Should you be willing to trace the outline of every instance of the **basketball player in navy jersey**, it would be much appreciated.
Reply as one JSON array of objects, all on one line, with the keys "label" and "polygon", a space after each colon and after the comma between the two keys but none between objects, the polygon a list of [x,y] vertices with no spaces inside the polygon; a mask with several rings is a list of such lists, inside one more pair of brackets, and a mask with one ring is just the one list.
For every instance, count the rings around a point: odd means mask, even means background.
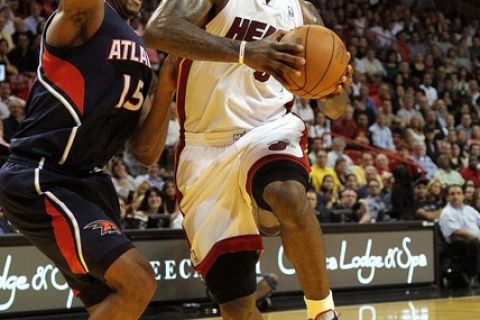
[{"label": "basketball player in navy jersey", "polygon": [[[304,49],[300,46],[279,42],[285,31],[274,31],[284,28],[292,29],[303,24],[323,24],[319,14],[311,4],[302,0],[164,0],[153,15],[146,29],[144,38],[148,46],[185,58],[179,66],[179,82],[177,99],[181,130],[181,142],[177,154],[177,186],[180,192],[180,206],[185,215],[184,226],[191,248],[191,258],[197,271],[204,277],[208,287],[220,305],[223,318],[230,320],[255,320],[263,318],[255,307],[255,268],[258,252],[263,248],[253,216],[256,207],[272,212],[278,218],[286,255],[293,264],[305,294],[308,320],[337,320],[326,272],[321,230],[312,208],[307,204],[306,189],[309,168],[306,160],[304,143],[305,125],[283,107],[294,97],[280,86],[289,72],[297,72],[305,61],[297,55]],[[323,112],[334,119],[341,116],[345,106],[329,104]],[[351,67],[338,85],[336,94],[345,96],[344,89],[351,84]]]},{"label": "basketball player in navy jersey", "polygon": [[[152,75],[149,60],[142,42],[125,21],[137,14],[141,6],[141,0],[61,0],[57,11],[50,17],[44,33],[37,81],[31,90],[26,109],[26,116],[19,131],[11,141],[11,155],[0,171],[0,201],[10,222],[57,265],[76,296],[80,298],[90,314],[89,319],[139,319],[157,289],[154,274],[147,260],[140,255],[119,227],[120,211],[118,199],[109,176],[100,170],[125,144],[130,137],[133,152],[142,164],[149,165],[157,161],[165,140],[168,106],[174,89],[173,66],[169,61],[161,72],[151,109],[141,107],[148,98]],[[143,110],[145,114],[143,125],[138,124]]]}]

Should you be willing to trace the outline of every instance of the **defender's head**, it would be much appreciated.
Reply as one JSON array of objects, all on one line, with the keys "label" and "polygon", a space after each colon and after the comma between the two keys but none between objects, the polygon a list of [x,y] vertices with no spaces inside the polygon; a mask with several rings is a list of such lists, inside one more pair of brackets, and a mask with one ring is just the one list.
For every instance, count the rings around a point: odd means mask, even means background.
[{"label": "defender's head", "polygon": [[141,8],[143,1],[144,0],[107,0],[110,5],[114,8],[123,19],[128,20],[136,16],[139,12]]}]

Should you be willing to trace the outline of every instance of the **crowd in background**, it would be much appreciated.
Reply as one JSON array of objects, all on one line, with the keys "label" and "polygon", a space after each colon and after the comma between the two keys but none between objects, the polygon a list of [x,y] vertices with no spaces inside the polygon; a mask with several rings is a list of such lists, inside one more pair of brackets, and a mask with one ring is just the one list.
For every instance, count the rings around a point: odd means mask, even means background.
[{"label": "crowd in background", "polygon": [[[463,187],[464,203],[480,211],[480,170],[478,164],[480,153],[480,19],[469,19],[459,15],[447,15],[436,9],[433,1],[384,1],[376,0],[326,1],[313,1],[320,10],[326,26],[336,31],[342,38],[352,57],[351,63],[355,70],[346,111],[342,119],[331,121],[320,112],[321,102],[297,99],[295,109],[309,127],[309,158],[312,165],[312,182],[307,197],[314,207],[320,222],[348,222],[369,223],[385,221],[418,219],[436,221],[449,201],[446,191],[451,184]],[[35,78],[42,33],[48,15],[55,9],[55,1],[0,0],[0,79],[4,73],[0,88],[0,152],[4,158],[8,153],[8,144],[23,117],[28,90]],[[182,216],[178,206],[173,178],[174,153],[178,137],[178,126],[173,102],[167,144],[158,165],[146,168],[137,163],[126,147],[107,167],[119,197],[125,227],[138,229],[164,227],[181,228]],[[148,19],[158,4],[159,0],[144,0],[144,7],[140,15],[131,21],[131,27],[141,35]],[[150,60],[156,70],[160,67],[164,54],[149,49]],[[12,231],[0,216],[0,233]]]}]

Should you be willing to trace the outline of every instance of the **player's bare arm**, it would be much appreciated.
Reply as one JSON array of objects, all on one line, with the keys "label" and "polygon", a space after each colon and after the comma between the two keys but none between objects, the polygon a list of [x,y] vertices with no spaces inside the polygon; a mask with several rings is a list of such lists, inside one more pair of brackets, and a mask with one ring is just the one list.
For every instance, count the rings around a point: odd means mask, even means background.
[{"label": "player's bare arm", "polygon": [[[175,55],[194,60],[202,60],[234,63],[239,61],[239,56],[241,41],[211,35],[202,29],[228,2],[228,0],[164,0],[153,14],[145,30],[144,39],[147,46]],[[255,70],[267,72],[279,79],[285,79],[284,75],[289,72],[296,72],[299,65],[304,64],[304,59],[297,56],[303,49],[300,45],[283,43],[278,42],[285,32],[279,31],[268,38],[254,42],[250,42],[246,45],[244,63]]]},{"label": "player's bare arm", "polygon": [[153,98],[150,94],[143,108],[147,113],[145,120],[141,122],[140,127],[131,139],[131,150],[138,161],[145,166],[150,166],[157,162],[164,148],[168,129],[169,118],[168,114],[170,105],[176,85],[175,76],[175,59],[169,55],[164,62],[159,74],[158,80],[154,90]]},{"label": "player's bare arm", "polygon": [[307,1],[302,0],[301,3],[303,16],[304,20],[304,24],[314,24],[322,26],[324,26],[324,24],[319,12],[315,6],[311,3]]},{"label": "player's bare arm", "polygon": [[103,21],[104,13],[104,0],[60,0],[57,12],[47,32],[47,43],[53,46],[60,47],[70,47],[82,45],[91,38],[95,32],[99,29]]}]

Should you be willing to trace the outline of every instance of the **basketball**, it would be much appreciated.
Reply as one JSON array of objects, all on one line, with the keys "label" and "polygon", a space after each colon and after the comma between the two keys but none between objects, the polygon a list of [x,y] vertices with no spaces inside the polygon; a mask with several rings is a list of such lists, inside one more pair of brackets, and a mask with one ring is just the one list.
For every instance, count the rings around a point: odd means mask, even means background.
[{"label": "basketball", "polygon": [[302,69],[299,77],[292,73],[287,75],[287,83],[282,83],[292,94],[307,99],[320,99],[334,92],[336,88],[345,74],[349,63],[349,56],[343,42],[337,34],[328,28],[316,25],[306,25],[289,31],[282,39],[282,42],[302,44],[304,48],[302,54],[306,62]]}]

